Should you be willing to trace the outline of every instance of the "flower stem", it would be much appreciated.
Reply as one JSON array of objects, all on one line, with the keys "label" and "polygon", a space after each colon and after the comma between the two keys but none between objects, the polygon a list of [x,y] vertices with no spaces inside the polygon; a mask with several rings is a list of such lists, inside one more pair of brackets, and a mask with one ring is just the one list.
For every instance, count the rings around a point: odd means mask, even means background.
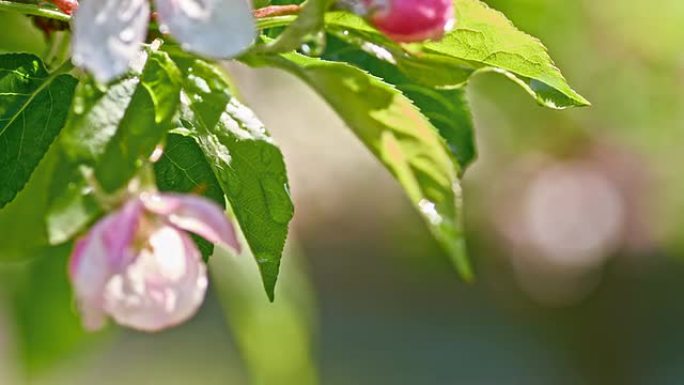
[{"label": "flower stem", "polygon": [[293,4],[291,5],[278,5],[268,6],[254,10],[254,17],[258,19],[269,17],[291,15],[295,15],[300,13],[302,8],[300,5]]},{"label": "flower stem", "polygon": [[5,0],[0,0],[0,11],[8,11],[21,13],[27,15],[39,16],[60,21],[69,22],[71,18],[70,16],[57,10],[44,8],[34,4],[19,3]]},{"label": "flower stem", "polygon": [[284,15],[282,16],[278,16],[259,18],[256,21],[256,25],[257,29],[262,30],[270,28],[280,27],[284,27],[290,24],[296,19],[296,15]]}]

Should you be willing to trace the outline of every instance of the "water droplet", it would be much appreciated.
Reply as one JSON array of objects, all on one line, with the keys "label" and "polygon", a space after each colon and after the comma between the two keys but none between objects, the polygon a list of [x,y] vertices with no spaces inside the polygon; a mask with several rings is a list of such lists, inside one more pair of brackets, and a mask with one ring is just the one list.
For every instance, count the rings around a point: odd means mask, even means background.
[{"label": "water droplet", "polygon": [[159,31],[163,34],[168,34],[170,33],[170,29],[169,29],[168,25],[164,24],[159,24]]},{"label": "water droplet", "polygon": [[308,56],[316,57],[321,56],[324,52],[326,48],[326,36],[324,31],[320,31],[309,36],[305,39],[305,43],[302,44],[300,48],[300,52]]},{"label": "water droplet", "polygon": [[419,209],[432,225],[438,225],[442,223],[443,219],[441,215],[437,212],[435,203],[423,198],[418,204]]},{"label": "water droplet", "polygon": [[79,53],[75,53],[72,57],[72,61],[75,66],[79,66],[79,67],[83,65],[84,61],[83,55]]},{"label": "water droplet", "polygon": [[76,97],[74,100],[73,107],[73,111],[76,115],[80,115],[84,113],[85,111],[85,106],[84,99],[81,97]]},{"label": "water droplet", "polygon": [[157,145],[152,153],[149,158],[151,162],[155,163],[159,161],[163,155],[164,154],[164,150],[163,146],[159,145]]},{"label": "water droplet", "polygon": [[273,175],[265,175],[260,181],[261,186],[263,191],[269,213],[272,219],[277,223],[286,224],[292,219],[294,212],[294,208],[291,200],[289,191],[286,184],[280,181],[278,177]]},{"label": "water droplet", "polygon": [[193,74],[190,74],[187,79],[192,87],[192,91],[199,93],[211,93],[211,89],[209,85],[206,80],[200,77]]},{"label": "water droplet", "polygon": [[361,49],[370,54],[381,60],[391,63],[395,65],[397,64],[397,62],[393,55],[390,51],[383,47],[369,42],[364,42],[361,47]]}]

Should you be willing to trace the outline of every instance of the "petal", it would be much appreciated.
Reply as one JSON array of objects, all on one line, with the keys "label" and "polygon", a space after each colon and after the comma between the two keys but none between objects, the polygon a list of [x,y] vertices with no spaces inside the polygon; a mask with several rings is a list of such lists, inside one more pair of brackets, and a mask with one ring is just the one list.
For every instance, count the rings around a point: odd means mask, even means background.
[{"label": "petal", "polygon": [[121,210],[107,216],[96,224],[86,236],[77,241],[69,265],[69,273],[78,303],[83,316],[83,322],[88,329],[97,329],[103,325],[104,319],[102,312],[102,295],[107,283],[113,275],[122,270],[131,260],[129,248],[134,238],[142,208],[138,201],[133,201],[124,206]]},{"label": "petal", "polygon": [[144,331],[158,331],[182,323],[194,315],[203,301],[207,286],[207,273],[199,251],[188,235],[170,226],[162,226],[154,231],[149,240],[149,245],[141,251],[132,264],[123,272],[112,277],[107,285],[104,297],[104,308],[119,324]]},{"label": "petal", "polygon": [[192,195],[170,194],[155,194],[141,197],[147,210],[167,218],[170,223],[182,229],[199,235],[213,243],[220,243],[232,247],[239,252],[240,248],[234,227],[225,214],[222,208],[208,199]]},{"label": "petal", "polygon": [[80,5],[73,18],[73,31],[72,52],[74,64],[91,71],[98,81],[105,83],[126,72],[132,60],[136,57],[145,38],[150,15],[150,7],[147,0],[85,0]]},{"label": "petal", "polygon": [[256,31],[250,0],[156,0],[158,18],[162,30],[168,30],[181,44],[184,49],[200,54],[216,58],[227,58],[232,57],[242,52],[252,44],[256,36]]}]

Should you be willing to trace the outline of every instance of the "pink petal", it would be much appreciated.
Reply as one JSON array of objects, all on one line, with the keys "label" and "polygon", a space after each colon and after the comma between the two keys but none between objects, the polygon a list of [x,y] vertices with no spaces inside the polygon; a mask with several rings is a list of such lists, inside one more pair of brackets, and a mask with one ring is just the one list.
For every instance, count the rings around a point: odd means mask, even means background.
[{"label": "pink petal", "polygon": [[207,286],[206,268],[195,245],[188,235],[170,226],[162,226],[155,230],[150,237],[148,246],[144,248],[126,270],[114,276],[109,280],[104,295],[104,308],[119,324],[144,331],[158,331],[182,323],[194,315],[203,301]]},{"label": "pink petal", "polygon": [[220,206],[207,199],[192,195],[170,194],[154,194],[141,197],[147,210],[158,215],[166,217],[170,224],[199,235],[211,242],[218,243],[233,247],[236,251],[240,252],[240,246],[237,240],[235,229]]},{"label": "pink petal", "polygon": [[125,205],[122,209],[107,216],[98,222],[87,235],[77,241],[72,254],[69,266],[69,273],[78,303],[83,316],[84,325],[90,329],[98,329],[103,325],[104,319],[102,312],[102,294],[111,276],[122,270],[131,260],[129,249],[137,230],[142,207],[137,200]]}]

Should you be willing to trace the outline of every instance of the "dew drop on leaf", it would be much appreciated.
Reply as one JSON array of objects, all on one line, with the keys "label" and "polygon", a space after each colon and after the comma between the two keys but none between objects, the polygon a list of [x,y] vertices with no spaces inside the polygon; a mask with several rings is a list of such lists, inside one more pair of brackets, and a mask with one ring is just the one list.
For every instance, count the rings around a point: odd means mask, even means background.
[{"label": "dew drop on leaf", "polygon": [[326,48],[326,36],[324,31],[320,31],[310,35],[306,38],[304,43],[301,45],[300,50],[302,53],[308,56],[315,57],[321,56],[324,52]]},{"label": "dew drop on leaf", "polygon": [[437,212],[435,203],[430,201],[426,199],[422,199],[418,205],[420,210],[423,214],[429,221],[433,225],[438,225],[442,223],[443,219],[441,215]]},{"label": "dew drop on leaf", "polygon": [[277,177],[266,175],[260,181],[261,187],[264,194],[269,214],[273,220],[279,223],[288,223],[292,217],[294,209],[289,198],[289,192],[285,183],[281,182]]}]

